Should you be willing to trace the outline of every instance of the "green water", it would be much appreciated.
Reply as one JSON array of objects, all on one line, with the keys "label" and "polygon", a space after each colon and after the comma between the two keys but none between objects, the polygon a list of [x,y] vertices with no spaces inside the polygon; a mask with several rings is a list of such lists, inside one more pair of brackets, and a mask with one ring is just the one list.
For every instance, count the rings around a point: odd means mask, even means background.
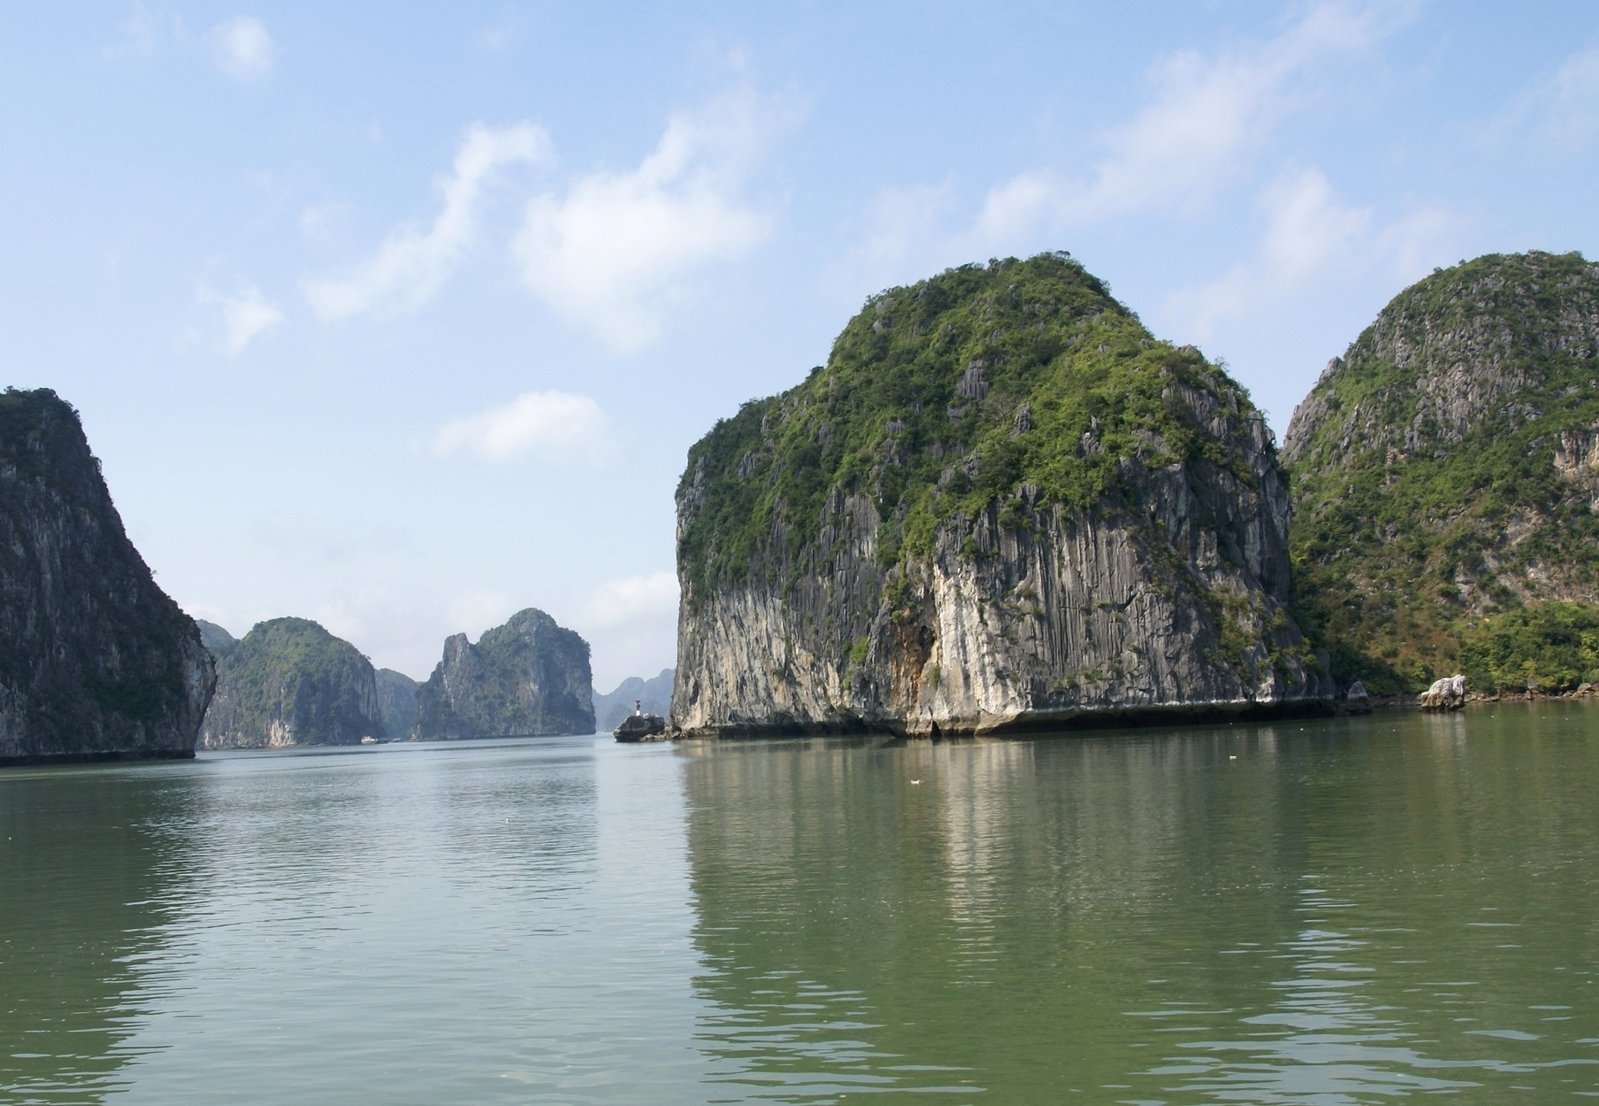
[{"label": "green water", "polygon": [[1413,716],[1012,741],[905,745],[823,740],[622,747],[602,738],[207,756],[187,763],[0,772],[0,1103],[828,1103],[852,1101],[1349,1104],[1430,1098],[1462,1103],[1594,1101],[1599,1088],[1599,709],[1515,705],[1442,718]]}]

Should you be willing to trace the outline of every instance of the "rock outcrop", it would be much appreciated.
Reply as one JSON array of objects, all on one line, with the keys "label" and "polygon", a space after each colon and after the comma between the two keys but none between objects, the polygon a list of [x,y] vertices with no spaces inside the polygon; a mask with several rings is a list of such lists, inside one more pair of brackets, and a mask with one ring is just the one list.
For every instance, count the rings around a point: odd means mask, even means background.
[{"label": "rock outcrop", "polygon": [[1431,711],[1458,710],[1465,706],[1467,681],[1463,674],[1457,674],[1451,677],[1439,678],[1424,692],[1418,696],[1419,709]]},{"label": "rock outcrop", "polygon": [[[1397,295],[1340,358],[1334,359],[1292,417],[1282,452],[1293,479],[1296,510],[1291,534],[1303,622],[1328,644],[1338,680],[1360,679],[1378,695],[1420,690],[1436,671],[1464,667],[1473,687],[1490,691],[1507,678],[1516,686],[1545,684],[1544,674],[1523,670],[1533,658],[1499,648],[1508,636],[1496,632],[1493,665],[1470,667],[1470,656],[1494,619],[1526,610],[1527,640],[1544,637],[1532,624],[1572,621],[1571,611],[1532,611],[1549,603],[1599,604],[1599,279],[1599,267],[1576,254],[1489,255],[1433,274]],[[1599,658],[1562,662],[1556,686],[1574,686]]]},{"label": "rock outcrop", "polygon": [[653,678],[629,677],[608,694],[594,693],[594,707],[597,727],[600,732],[611,731],[635,711],[635,702],[640,705],[644,713],[665,716],[669,713],[674,675],[673,669],[667,668]]},{"label": "rock outcrop", "polygon": [[692,734],[883,729],[918,734],[989,732],[1121,719],[1146,720],[1326,704],[1312,656],[1289,613],[1288,496],[1270,433],[1243,391],[1195,350],[1156,341],[1096,280],[1063,254],[963,268],[874,297],[838,338],[828,364],[782,395],[748,403],[693,447],[678,492],[678,567],[682,596],[672,722]]},{"label": "rock outcrop", "polygon": [[200,723],[214,684],[213,666],[193,621],[154,583],[150,570],[129,541],[74,410],[50,390],[8,391],[0,395],[0,762],[81,758],[192,756]]},{"label": "rock outcrop", "polygon": [[442,659],[428,680],[418,688],[413,738],[426,740],[535,735],[584,734],[595,733],[589,644],[575,632],[560,626],[545,612],[529,607],[503,625],[485,632],[475,646],[461,633],[446,640]]},{"label": "rock outcrop", "polygon": [[208,749],[358,744],[365,738],[384,739],[385,731],[379,713],[373,666],[354,646],[328,632],[316,622],[298,618],[280,618],[260,623],[219,657],[216,693],[205,717],[199,744]]}]

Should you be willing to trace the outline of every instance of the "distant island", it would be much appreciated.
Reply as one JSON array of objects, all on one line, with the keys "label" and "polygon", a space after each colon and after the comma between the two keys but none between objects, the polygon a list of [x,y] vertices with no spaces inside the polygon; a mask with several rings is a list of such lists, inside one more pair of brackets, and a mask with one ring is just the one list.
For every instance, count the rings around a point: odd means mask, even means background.
[{"label": "distant island", "polygon": [[412,737],[425,740],[534,735],[589,734],[595,731],[589,644],[578,634],[557,624],[546,612],[528,607],[497,628],[486,631],[474,646],[464,633],[455,635],[445,641],[443,656],[428,680],[418,688]]},{"label": "distant island", "polygon": [[331,634],[315,621],[286,617],[260,623],[236,643],[222,628],[207,624],[206,637],[217,659],[218,684],[202,729],[200,745],[206,749],[280,747],[307,745],[351,745],[384,739],[388,734],[379,715],[375,676],[371,662],[353,646]]}]

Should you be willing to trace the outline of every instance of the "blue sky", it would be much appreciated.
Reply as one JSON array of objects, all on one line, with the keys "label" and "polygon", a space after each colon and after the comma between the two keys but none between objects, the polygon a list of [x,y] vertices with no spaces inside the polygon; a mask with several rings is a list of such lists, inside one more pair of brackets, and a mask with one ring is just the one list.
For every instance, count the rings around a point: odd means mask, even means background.
[{"label": "blue sky", "polygon": [[967,262],[1069,249],[1161,338],[1196,344],[1246,385],[1280,438],[1296,402],[1392,295],[1434,268],[1492,251],[1599,251],[1599,3],[1561,3],[691,3],[215,4],[143,2],[0,5],[0,360],[8,385],[53,388],[78,408],[130,535],[173,598],[238,635],[270,616],[313,617],[384,665],[425,679],[449,633],[479,634],[530,605],[587,637],[600,690],[674,663],[674,492],[688,446],[742,402],[798,383],[869,294]]}]

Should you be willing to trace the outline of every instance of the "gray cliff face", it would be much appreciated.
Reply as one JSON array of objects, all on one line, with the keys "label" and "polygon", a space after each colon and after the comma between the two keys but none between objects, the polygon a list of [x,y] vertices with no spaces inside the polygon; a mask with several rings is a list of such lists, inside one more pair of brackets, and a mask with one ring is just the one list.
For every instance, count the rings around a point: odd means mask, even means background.
[{"label": "gray cliff face", "polygon": [[355,647],[329,633],[316,622],[295,618],[282,618],[260,623],[219,658],[217,691],[205,718],[200,741],[203,748],[277,748],[294,746],[359,744],[364,738],[382,739],[387,734],[380,718],[373,667]]},{"label": "gray cliff face", "polygon": [[155,584],[149,570],[127,538],[73,408],[49,391],[8,391],[0,396],[0,762],[71,758],[192,756],[198,729],[215,681],[212,662],[193,622]]},{"label": "gray cliff face", "polygon": [[442,659],[428,680],[416,690],[416,720],[410,736],[420,740],[595,733],[589,646],[578,634],[560,626],[544,612],[529,607],[483,635],[476,646],[462,633],[446,640]]},{"label": "gray cliff face", "polygon": [[1036,502],[1024,486],[1019,524],[1001,525],[997,507],[939,530],[935,557],[896,575],[884,572],[874,558],[875,510],[866,499],[844,500],[840,514],[847,543],[821,574],[802,575],[787,596],[756,589],[717,593],[698,615],[682,619],[673,723],[690,732],[881,727],[913,734],[994,732],[1113,715],[1155,716],[1318,698],[1320,685],[1307,673],[1309,652],[1288,615],[1287,497],[1263,426],[1255,420],[1257,489],[1204,465],[1127,473],[1141,510],[1076,511]]},{"label": "gray cliff face", "polygon": [[[1038,729],[1119,717],[1134,720],[1269,710],[1324,698],[1315,659],[1289,614],[1288,494],[1265,423],[1238,387],[1211,369],[1186,379],[1176,371],[1157,378],[1159,417],[1123,433],[1124,453],[1106,471],[1102,490],[1084,505],[1049,495],[1021,469],[1020,479],[974,507],[970,496],[936,519],[927,549],[914,549],[900,523],[908,509],[867,487],[851,492],[834,483],[812,532],[781,519],[757,537],[750,570],[706,587],[703,567],[679,557],[683,593],[672,723],[690,733],[849,731],[866,727],[918,735]],[[980,481],[992,455],[1023,439],[1050,400],[1047,379],[1024,407],[1007,398],[994,415],[990,449],[954,450],[937,481],[957,488],[963,472]],[[757,475],[756,445],[730,474],[709,473],[701,452],[679,490],[679,540],[727,492],[717,484]],[[984,378],[962,356],[947,370],[954,409],[982,408]],[[1073,455],[1098,461],[1114,442],[1109,413],[1071,438]],[[760,432],[776,443],[783,419],[804,410],[809,397],[800,388],[770,402]],[[848,388],[828,368],[806,385],[832,396]],[[908,453],[898,439],[876,449],[885,470]],[[835,422],[820,437],[837,442],[852,430]],[[998,313],[983,305],[984,326],[995,326]],[[902,419],[885,421],[889,436],[901,434]],[[946,333],[935,317],[920,332]],[[902,387],[912,404],[933,404]]]}]

